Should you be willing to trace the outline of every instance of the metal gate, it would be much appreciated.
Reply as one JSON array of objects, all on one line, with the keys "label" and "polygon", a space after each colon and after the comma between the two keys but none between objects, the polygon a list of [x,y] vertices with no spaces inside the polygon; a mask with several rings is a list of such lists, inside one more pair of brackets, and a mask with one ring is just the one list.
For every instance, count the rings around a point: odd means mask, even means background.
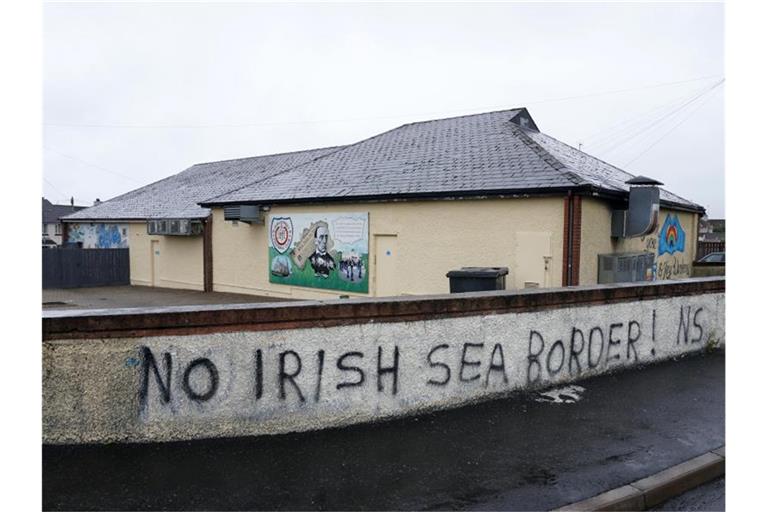
[{"label": "metal gate", "polygon": [[65,249],[42,249],[42,284],[44,289],[53,288],[71,288],[116,285],[130,285],[130,278],[129,249],[125,248],[113,249],[91,249],[67,248]]}]

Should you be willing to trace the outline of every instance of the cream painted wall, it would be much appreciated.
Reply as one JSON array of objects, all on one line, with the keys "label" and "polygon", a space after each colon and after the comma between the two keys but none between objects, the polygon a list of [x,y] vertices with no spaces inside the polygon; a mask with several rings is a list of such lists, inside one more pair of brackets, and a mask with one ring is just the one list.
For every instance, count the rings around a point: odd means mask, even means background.
[{"label": "cream painted wall", "polygon": [[[606,203],[596,199],[584,197],[582,201],[582,239],[579,284],[597,284],[598,270],[598,254],[648,251],[653,253],[656,259],[657,271],[657,278],[674,279],[686,278],[691,276],[692,263],[695,257],[698,234],[698,214],[661,208],[659,219],[659,226],[654,234],[643,237],[624,239],[614,239],[610,237],[611,227],[611,207]],[[668,214],[677,215],[685,234],[685,251],[681,253],[658,255],[659,233]]]},{"label": "cream painted wall", "polygon": [[[543,268],[543,255],[530,255],[531,247],[518,242],[531,239],[531,233],[549,233],[551,259],[544,286],[560,286],[562,266],[563,197],[546,198],[422,201],[301,206],[275,205],[268,214],[275,215],[320,212],[369,212],[369,253],[374,254],[376,234],[397,235],[399,272],[397,285],[401,295],[448,293],[450,287],[446,272],[465,266],[508,266],[510,272],[507,278],[507,289],[523,288],[524,282],[534,279],[522,268],[515,267],[516,260],[540,260]],[[224,221],[222,208],[213,209],[213,271],[214,290],[219,291],[311,299],[337,297],[345,292],[280,285],[269,283],[268,256],[268,227]],[[376,296],[375,268],[371,268],[370,295]],[[541,237],[537,237],[536,250],[541,250]]]},{"label": "cream painted wall", "polygon": [[146,222],[129,224],[129,246],[131,285],[152,286],[152,266],[151,241],[158,241],[160,254],[158,257],[160,282],[155,285],[160,287],[186,289],[203,290],[203,236],[170,236],[148,235],[147,231]]}]

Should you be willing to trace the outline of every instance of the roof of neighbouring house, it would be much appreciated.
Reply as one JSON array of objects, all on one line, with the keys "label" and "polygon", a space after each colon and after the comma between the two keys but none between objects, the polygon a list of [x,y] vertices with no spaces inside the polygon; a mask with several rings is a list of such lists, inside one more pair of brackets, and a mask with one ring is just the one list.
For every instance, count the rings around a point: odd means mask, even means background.
[{"label": "roof of neighbouring house", "polygon": [[[450,196],[455,197],[484,196],[495,194],[530,194],[582,189],[623,196],[630,188],[626,183],[633,175],[540,132],[525,108],[520,108],[407,124],[348,146],[342,146],[319,157],[204,200],[201,205],[213,206],[237,203],[270,203],[409,198]],[[662,205],[703,212],[703,207],[662,189]]]},{"label": "roof of neighbouring house", "polygon": [[42,197],[42,223],[47,224],[56,224],[60,222],[58,218],[68,215],[86,208],[85,206],[61,205],[53,204],[48,200]]},{"label": "roof of neighbouring house", "polygon": [[210,214],[210,210],[197,204],[205,199],[232,190],[259,179],[263,179],[338,149],[331,147],[293,152],[197,164],[177,174],[88,208],[84,210],[66,217],[65,221],[92,220],[141,220],[153,218],[205,218]]}]

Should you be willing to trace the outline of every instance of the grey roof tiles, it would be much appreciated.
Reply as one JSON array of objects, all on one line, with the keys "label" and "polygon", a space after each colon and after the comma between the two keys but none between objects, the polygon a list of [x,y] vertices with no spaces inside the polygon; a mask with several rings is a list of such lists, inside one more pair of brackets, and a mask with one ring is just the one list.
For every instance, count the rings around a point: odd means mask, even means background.
[{"label": "grey roof tiles", "polygon": [[59,223],[59,218],[78,211],[83,210],[86,206],[61,205],[53,204],[48,200],[42,197],[42,223],[47,224],[55,224]]},{"label": "grey roof tiles", "polygon": [[120,220],[162,218],[206,218],[211,211],[198,205],[204,199],[232,190],[259,179],[265,178],[333,151],[338,148],[323,148],[294,152],[197,164],[177,174],[114,198],[66,217],[67,221],[84,220]]},{"label": "grey roof tiles", "polygon": [[[534,129],[523,128],[513,121],[517,116],[527,117],[527,110],[515,109],[408,124],[335,151],[313,161],[204,201],[211,205],[245,202],[269,202],[411,196],[478,194],[511,191],[515,192],[569,189],[586,186],[610,192],[629,191],[629,186],[625,183],[632,175],[563,143]],[[662,189],[661,201],[693,209],[701,209],[698,205]]]},{"label": "grey roof tiles", "polygon": [[[67,217],[68,220],[85,219],[132,219],[184,217],[205,217],[210,213],[206,206],[248,202],[255,203],[349,200],[356,198],[376,198],[478,195],[493,193],[516,193],[556,191],[586,187],[611,193],[628,191],[627,181],[632,175],[538,131],[525,109],[514,109],[407,124],[350,145],[196,165],[178,174]],[[700,206],[662,189],[661,201],[689,209],[703,210]]]}]

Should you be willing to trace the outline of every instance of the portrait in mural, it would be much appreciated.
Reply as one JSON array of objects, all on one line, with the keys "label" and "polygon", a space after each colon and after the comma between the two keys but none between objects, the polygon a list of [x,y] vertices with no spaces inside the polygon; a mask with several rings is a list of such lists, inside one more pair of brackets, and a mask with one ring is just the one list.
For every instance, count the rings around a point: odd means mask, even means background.
[{"label": "portrait in mural", "polygon": [[270,279],[272,283],[364,293],[368,293],[368,213],[331,213],[327,214],[295,214],[288,216],[270,216],[269,257]]},{"label": "portrait in mural", "polygon": [[685,233],[680,223],[677,215],[667,214],[666,218],[659,233],[658,254],[660,256],[666,253],[671,254],[678,252],[684,252],[685,246]]}]

